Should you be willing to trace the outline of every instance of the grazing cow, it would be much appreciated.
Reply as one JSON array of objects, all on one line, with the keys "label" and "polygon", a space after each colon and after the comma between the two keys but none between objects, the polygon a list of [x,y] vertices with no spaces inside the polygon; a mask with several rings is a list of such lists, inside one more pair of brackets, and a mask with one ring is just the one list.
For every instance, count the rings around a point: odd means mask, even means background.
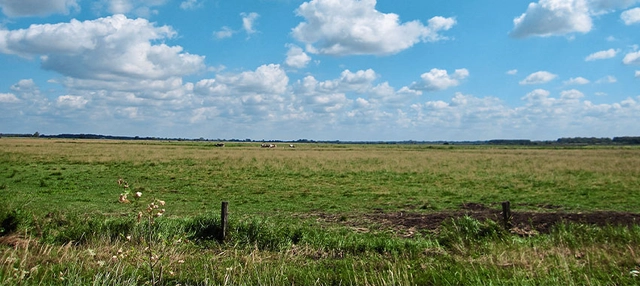
[{"label": "grazing cow", "polygon": [[278,146],[274,144],[269,144],[263,143],[262,145],[261,143],[261,148],[275,148]]},{"label": "grazing cow", "polygon": [[270,144],[269,148],[275,148],[278,146],[275,144]]},{"label": "grazing cow", "polygon": [[217,143],[213,146],[218,147],[223,147],[226,145],[223,143]]},{"label": "grazing cow", "polygon": [[291,148],[295,148],[294,144],[289,144],[290,149]]}]

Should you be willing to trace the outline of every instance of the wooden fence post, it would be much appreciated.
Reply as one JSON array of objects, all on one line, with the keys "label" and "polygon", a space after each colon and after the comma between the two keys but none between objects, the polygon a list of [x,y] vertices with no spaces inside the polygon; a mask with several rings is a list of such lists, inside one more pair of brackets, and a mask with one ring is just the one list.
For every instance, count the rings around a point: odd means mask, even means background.
[{"label": "wooden fence post", "polygon": [[502,202],[502,209],[504,226],[507,230],[511,228],[511,218],[510,202],[508,201],[504,201],[506,202]]},{"label": "wooden fence post", "polygon": [[221,239],[223,242],[226,238],[227,233],[228,217],[228,203],[227,201],[223,201],[221,205]]}]

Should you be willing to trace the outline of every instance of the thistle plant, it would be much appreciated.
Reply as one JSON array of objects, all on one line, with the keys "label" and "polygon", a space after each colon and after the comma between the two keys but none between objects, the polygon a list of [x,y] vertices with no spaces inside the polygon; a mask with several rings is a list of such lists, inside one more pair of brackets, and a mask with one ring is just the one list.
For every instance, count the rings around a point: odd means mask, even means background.
[{"label": "thistle plant", "polygon": [[[140,224],[144,219],[143,230],[140,239],[144,246],[144,250],[140,252],[149,269],[151,276],[151,284],[156,285],[162,281],[163,266],[161,262],[164,256],[157,244],[159,240],[154,225],[157,218],[162,216],[165,212],[164,206],[166,201],[153,198],[149,204],[144,209],[137,212],[137,223]],[[128,183],[121,178],[116,182],[125,190],[120,194],[118,202],[123,203],[133,203],[127,198],[131,196],[137,206],[143,196],[142,192],[136,192],[131,195],[131,190]],[[129,241],[133,238],[127,235],[127,240]],[[118,255],[123,256],[121,249]]]}]

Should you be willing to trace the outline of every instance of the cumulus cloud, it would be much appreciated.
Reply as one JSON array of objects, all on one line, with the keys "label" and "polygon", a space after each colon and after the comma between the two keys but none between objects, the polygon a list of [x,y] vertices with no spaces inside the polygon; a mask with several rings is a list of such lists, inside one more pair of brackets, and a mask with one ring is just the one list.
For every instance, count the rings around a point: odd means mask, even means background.
[{"label": "cumulus cloud", "polygon": [[243,28],[247,34],[251,35],[252,34],[257,32],[254,27],[255,23],[255,21],[259,18],[259,14],[255,13],[256,12],[253,12],[249,13],[242,13],[240,14],[242,18]]},{"label": "cumulus cloud", "polygon": [[139,17],[143,17],[147,18],[151,16],[159,13],[158,10],[153,8],[159,6],[164,5],[168,0],[101,0],[94,4],[94,9],[98,11],[105,10],[112,14],[120,14],[135,15]]},{"label": "cumulus cloud", "polygon": [[75,109],[79,109],[84,107],[88,102],[89,101],[81,96],[67,95],[63,95],[65,96],[59,96],[56,101],[57,105],[61,107],[65,107]]},{"label": "cumulus cloud", "polygon": [[20,101],[14,94],[8,93],[0,93],[0,103],[15,103]]},{"label": "cumulus cloud", "polygon": [[638,8],[634,8],[623,12],[620,17],[624,22],[626,25],[630,25],[638,23],[640,23],[640,7]]},{"label": "cumulus cloud", "polygon": [[345,70],[341,73],[339,78],[333,80],[319,81],[312,76],[305,77],[303,81],[297,84],[296,92],[302,94],[310,94],[321,93],[325,94],[354,92],[359,93],[363,93],[371,90],[373,86],[373,83],[378,76],[372,68],[367,70],[359,70],[355,72],[351,72],[350,70]]},{"label": "cumulus cloud", "polygon": [[523,97],[521,99],[525,101],[534,102],[548,102],[548,98],[550,94],[550,92],[546,90],[542,89],[536,89],[528,93]]},{"label": "cumulus cloud", "polygon": [[180,3],[180,8],[184,10],[194,10],[200,8],[204,6],[204,2],[203,1],[195,0],[186,0]]},{"label": "cumulus cloud", "polygon": [[229,86],[233,86],[234,90],[242,92],[248,92],[274,94],[279,94],[285,92],[287,88],[289,79],[284,70],[277,64],[261,65],[254,71],[248,71],[231,75],[225,74],[217,76],[216,79],[219,83]]},{"label": "cumulus cloud", "polygon": [[163,80],[195,73],[205,69],[204,57],[187,53],[179,46],[169,46],[165,44],[153,44],[157,41],[173,37],[176,33],[171,27],[165,26],[158,27],[144,19],[129,19],[123,15],[116,15],[83,22],[72,20],[68,23],[33,25],[26,29],[12,30],[0,30],[0,52],[27,57],[41,56],[41,65],[44,69],[52,70],[69,77],[79,79],[112,81],[149,80]]},{"label": "cumulus cloud", "polygon": [[617,80],[614,76],[608,75],[596,81],[596,83],[602,84],[603,83],[613,83],[617,82]]},{"label": "cumulus cloud", "polygon": [[[624,9],[640,1],[636,0],[540,0],[536,3],[530,3],[525,13],[513,19],[514,27],[509,36],[517,38],[521,38],[533,36],[539,36],[543,37],[563,35],[574,33],[587,33],[591,31],[593,27],[593,21],[591,17],[612,12],[618,9]],[[632,9],[630,13],[625,14],[623,19],[627,24],[627,21],[634,22],[636,18],[637,12]]]},{"label": "cumulus cloud", "polygon": [[519,82],[521,85],[540,84],[546,83],[556,78],[558,76],[556,75],[546,71],[539,71],[534,73],[533,73],[528,76],[523,80]]},{"label": "cumulus cloud", "polygon": [[579,77],[575,78],[570,78],[569,80],[562,82],[566,85],[582,85],[590,83],[590,81],[589,80],[582,77]]},{"label": "cumulus cloud", "polygon": [[518,71],[517,69],[513,69],[506,72],[508,75],[515,75],[519,72]]},{"label": "cumulus cloud", "polygon": [[434,68],[428,72],[421,75],[421,82],[415,82],[409,87],[414,90],[435,91],[442,90],[459,85],[460,81],[468,77],[469,73],[467,69],[456,69],[452,75],[449,75],[447,71]]},{"label": "cumulus cloud", "polygon": [[625,55],[625,56],[623,59],[623,63],[627,65],[635,65],[640,64],[640,51],[635,51],[637,52],[631,52]]},{"label": "cumulus cloud", "polygon": [[530,3],[526,12],[513,20],[514,24],[514,28],[510,33],[511,37],[522,38],[532,36],[544,36],[562,35],[577,32],[584,33],[589,32],[592,28],[592,22],[589,11],[587,0],[541,0],[537,3]]},{"label": "cumulus cloud", "polygon": [[303,50],[303,49],[295,45],[291,44],[285,45],[290,49],[287,51],[285,63],[286,65],[295,68],[303,68],[307,66],[311,59]]},{"label": "cumulus cloud", "polygon": [[216,31],[214,32],[214,36],[219,39],[222,39],[231,37],[236,32],[229,27],[225,26],[224,26],[220,29],[222,30]]},{"label": "cumulus cloud", "polygon": [[640,2],[639,0],[590,0],[588,3],[594,14],[600,14],[614,11],[618,9],[623,9],[631,6],[635,4]]},{"label": "cumulus cloud", "polygon": [[585,58],[585,61],[592,61],[596,60],[607,59],[615,57],[619,51],[620,50],[608,49],[610,50],[605,50],[596,52],[589,55]]},{"label": "cumulus cloud", "polygon": [[432,42],[447,39],[439,33],[448,30],[457,22],[452,18],[434,17],[429,20],[427,26],[418,21],[401,23],[397,14],[381,12],[375,9],[376,1],[372,0],[357,1],[353,0],[338,1],[330,0],[314,0],[304,3],[295,11],[299,16],[304,17],[305,21],[296,26],[292,31],[292,35],[298,40],[307,44],[307,50],[312,53],[332,55],[360,55],[364,54],[379,55],[395,54],[420,42]]},{"label": "cumulus cloud", "polygon": [[638,71],[635,71],[635,76],[636,78],[640,78],[640,71],[636,70]]},{"label": "cumulus cloud", "polygon": [[39,0],[0,0],[0,7],[5,15],[12,17],[39,16],[44,16],[54,14],[68,14],[72,11],[79,11],[80,7],[77,0],[49,0],[45,1]]},{"label": "cumulus cloud", "polygon": [[584,97],[584,94],[577,90],[573,89],[571,90],[566,90],[561,92],[561,99],[564,100],[576,100]]}]

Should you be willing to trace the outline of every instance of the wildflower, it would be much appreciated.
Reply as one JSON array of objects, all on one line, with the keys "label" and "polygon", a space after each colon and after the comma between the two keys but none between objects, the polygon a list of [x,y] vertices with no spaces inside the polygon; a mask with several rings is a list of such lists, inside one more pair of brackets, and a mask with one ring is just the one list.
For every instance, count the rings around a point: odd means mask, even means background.
[{"label": "wildflower", "polygon": [[[131,235],[127,235],[126,238],[128,241],[131,241],[132,237]],[[142,214],[140,211],[138,214],[138,222],[140,219]]]},{"label": "wildflower", "polygon": [[162,212],[158,212],[156,215],[156,217],[159,217],[163,215],[163,213]]},{"label": "wildflower", "polygon": [[119,201],[121,203],[127,203],[131,202],[127,199],[127,195],[125,194],[120,194]]},{"label": "wildflower", "polygon": [[118,254],[122,254],[123,253],[123,249],[121,247],[117,252]]},{"label": "wildflower", "polygon": [[159,200],[158,201],[159,205],[164,206],[165,205],[165,201]]},{"label": "wildflower", "polygon": [[185,263],[185,261],[181,259],[177,261],[180,265],[181,264]]},{"label": "wildflower", "polygon": [[[137,220],[139,222],[140,222],[143,215],[144,214],[140,211],[139,213],[138,211]],[[128,236],[129,238],[131,237],[129,236]]]},{"label": "wildflower", "polygon": [[125,181],[121,178],[120,177],[117,181],[117,182],[118,185],[122,185],[124,182]]},{"label": "wildflower", "polygon": [[142,195],[142,193],[140,192],[136,192],[134,195],[135,198],[140,198]]},{"label": "wildflower", "polygon": [[630,273],[630,275],[634,277],[638,277],[640,275],[640,271],[633,269],[635,270],[631,270]]}]

